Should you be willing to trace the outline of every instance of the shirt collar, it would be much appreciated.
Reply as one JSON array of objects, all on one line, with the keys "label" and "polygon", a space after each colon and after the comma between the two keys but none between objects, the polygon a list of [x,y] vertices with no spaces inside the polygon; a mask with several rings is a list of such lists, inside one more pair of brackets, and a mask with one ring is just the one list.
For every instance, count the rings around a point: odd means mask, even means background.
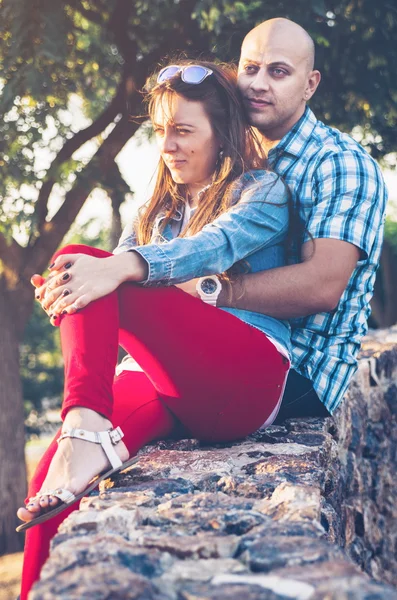
[{"label": "shirt collar", "polygon": [[302,116],[292,128],[280,141],[276,146],[269,151],[269,159],[277,157],[282,153],[290,154],[297,157],[301,156],[303,150],[317,123],[317,120],[314,114],[309,107],[306,107],[304,114]]},{"label": "shirt collar", "polygon": [[[186,205],[184,205],[181,209],[177,208],[174,215],[172,216],[171,220],[176,221],[180,221],[183,217],[185,210]],[[205,185],[197,194],[198,199],[200,199],[203,194],[212,186],[212,183]],[[157,217],[158,221],[163,220],[165,217],[166,213],[166,209],[162,209],[158,214]],[[193,210],[198,207],[193,207],[195,208],[190,210]],[[168,204],[169,208],[170,204]]]}]

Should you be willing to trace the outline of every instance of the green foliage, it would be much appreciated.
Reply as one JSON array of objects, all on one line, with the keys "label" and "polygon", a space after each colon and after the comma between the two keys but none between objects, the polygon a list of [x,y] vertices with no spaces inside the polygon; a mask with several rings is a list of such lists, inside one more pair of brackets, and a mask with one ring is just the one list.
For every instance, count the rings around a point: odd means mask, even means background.
[{"label": "green foliage", "polygon": [[[78,96],[80,105],[87,118],[94,119],[106,108],[114,94],[121,77],[120,68],[121,58],[119,52],[112,52],[111,37],[106,29],[88,20],[67,4],[50,0],[2,0],[0,7],[0,16],[5,26],[0,34],[0,88],[3,87],[0,102],[0,167],[2,171],[0,182],[0,196],[5,199],[0,208],[0,230],[7,230],[10,222],[20,224],[21,220],[27,219],[30,228],[30,221],[40,187],[45,179],[49,161],[54,159],[66,139],[70,138],[77,130],[66,111],[72,98]],[[58,183],[66,188],[72,183],[77,161],[67,161],[57,172]],[[7,199],[9,205],[18,200],[27,207],[24,211],[6,211],[3,206]]]},{"label": "green foliage", "polygon": [[[3,199],[0,208],[0,230],[10,232],[9,223],[26,223],[27,230],[35,225],[32,216],[39,191],[47,176],[49,161],[55,158],[64,142],[75,134],[78,128],[66,110],[76,96],[87,119],[95,120],[114,98],[127,64],[135,62],[137,66],[153,53],[153,61],[147,64],[147,75],[161,57],[156,55],[156,48],[168,48],[172,54],[176,48],[189,54],[215,55],[224,60],[237,60],[242,38],[253,26],[266,19],[279,16],[291,18],[307,29],[317,43],[317,62],[323,74],[320,90],[310,103],[320,118],[346,131],[356,128],[356,134],[376,158],[395,150],[395,133],[397,122],[397,81],[394,74],[397,61],[397,11],[391,3],[384,0],[374,3],[370,0],[258,0],[247,2],[224,0],[136,0],[124,17],[117,0],[74,0],[66,3],[50,0],[0,0],[2,28],[0,35],[0,83],[3,87],[0,102],[0,195]],[[70,187],[81,166],[68,159],[55,172],[57,182],[64,191]],[[95,185],[101,185],[99,174]],[[11,209],[18,202],[18,210]]]},{"label": "green foliage", "polygon": [[[0,0],[0,87],[2,91],[0,99],[0,230],[8,239],[16,229],[27,238],[37,222],[34,213],[40,189],[49,176],[49,167],[66,141],[74,136],[83,127],[72,120],[67,109],[74,103],[78,104],[88,122],[95,122],[120,91],[126,74],[133,77],[145,60],[146,75],[156,68],[162,55],[180,50],[189,55],[215,56],[222,60],[237,60],[244,34],[265,19],[282,16],[296,21],[312,35],[317,47],[317,65],[323,73],[319,91],[310,104],[320,118],[346,131],[354,131],[377,159],[394,150],[397,115],[397,81],[395,75],[397,60],[397,10],[391,2],[366,0],[253,0],[249,2],[222,0],[135,0],[125,13],[119,10],[122,4],[116,0],[72,0],[65,2],[50,0]],[[51,326],[46,315],[36,303],[21,349],[21,366],[26,404],[39,407],[42,396],[60,396],[62,389],[62,366],[57,329]],[[102,164],[96,159],[90,162],[90,171],[83,170],[86,162],[73,156],[62,161],[50,171],[62,195],[83,172],[88,192],[94,187],[105,188],[118,207],[129,191],[116,167],[104,176]],[[105,249],[109,247],[109,231],[100,232],[95,239],[88,239],[82,230],[73,228],[63,243],[88,243]],[[397,225],[389,219],[386,223],[386,237],[397,250]],[[96,137],[99,146],[104,138]]]},{"label": "green foliage", "polygon": [[35,303],[33,312],[26,329],[23,343],[20,348],[20,371],[22,380],[24,404],[27,414],[33,408],[40,410],[42,399],[47,398],[59,398],[59,405],[63,387],[63,365],[58,332],[50,323],[48,317],[39,304]]},{"label": "green foliage", "polygon": [[[246,2],[227,0],[136,0],[130,3],[113,0],[72,0],[64,2],[49,0],[0,0],[0,86],[2,90],[0,101],[0,233],[9,238],[16,229],[34,244],[37,238],[36,229],[39,216],[36,210],[40,191],[49,178],[57,183],[59,195],[64,195],[78,178],[89,193],[95,186],[105,189],[118,207],[129,190],[116,168],[104,174],[103,157],[90,161],[88,170],[84,160],[69,155],[50,169],[51,164],[67,141],[76,138],[83,125],[74,121],[67,110],[76,102],[89,123],[95,122],[120,93],[125,104],[110,121],[110,128],[116,124],[128,100],[124,92],[128,85],[134,87],[141,68],[140,81],[156,68],[162,56],[180,50],[189,55],[215,56],[223,60],[237,60],[244,35],[253,27],[265,19],[281,16],[295,20],[311,34],[317,45],[317,63],[323,75],[319,90],[310,103],[320,118],[346,131],[354,130],[375,157],[379,158],[394,150],[397,115],[397,80],[394,73],[397,60],[397,11],[392,2],[365,0],[253,0]],[[93,136],[99,147],[105,138],[105,128]]]},{"label": "green foliage", "polygon": [[384,236],[385,238],[392,248],[394,253],[397,258],[397,221],[387,218],[385,224]]},{"label": "green foliage", "polygon": [[212,34],[211,41],[215,54],[226,60],[238,60],[242,37],[254,26],[267,19],[281,16],[292,19],[306,29],[315,40],[317,57],[316,66],[322,71],[322,81],[318,92],[310,102],[318,118],[349,133],[356,127],[355,133],[376,159],[396,150],[395,135],[397,124],[397,81],[395,75],[395,66],[397,62],[397,8],[390,2],[383,0],[375,3],[371,0],[276,0],[270,3],[258,0],[246,3],[223,0],[200,0],[196,5],[194,16],[198,19],[202,28]]}]

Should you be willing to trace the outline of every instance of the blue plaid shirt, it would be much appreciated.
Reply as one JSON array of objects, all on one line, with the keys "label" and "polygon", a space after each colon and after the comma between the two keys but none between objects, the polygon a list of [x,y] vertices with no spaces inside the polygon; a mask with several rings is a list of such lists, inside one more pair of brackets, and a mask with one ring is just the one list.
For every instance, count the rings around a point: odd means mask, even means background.
[{"label": "blue plaid shirt", "polygon": [[310,239],[309,232],[313,238],[329,238],[342,240],[353,244],[361,250],[360,259],[336,308],[331,312],[325,312],[291,321],[292,331],[292,365],[299,373],[312,381],[315,391],[328,410],[332,414],[340,403],[357,366],[357,356],[362,338],[367,330],[367,320],[370,313],[369,303],[373,293],[374,282],[380,256],[387,194],[379,167],[363,148],[349,136],[325,125],[317,120],[310,109],[306,108],[304,115],[269,154],[270,166],[285,179],[292,193],[295,216],[299,231],[290,262],[299,263],[301,244]]}]

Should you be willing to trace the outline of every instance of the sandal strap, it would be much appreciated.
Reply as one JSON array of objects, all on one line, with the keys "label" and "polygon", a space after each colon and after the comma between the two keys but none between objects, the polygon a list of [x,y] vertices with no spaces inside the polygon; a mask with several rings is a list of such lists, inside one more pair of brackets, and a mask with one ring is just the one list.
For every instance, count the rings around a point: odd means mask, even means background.
[{"label": "sandal strap", "polygon": [[89,442],[99,444],[101,445],[113,469],[119,468],[123,463],[117,454],[113,446],[117,444],[122,439],[124,435],[120,427],[118,427],[111,430],[96,432],[89,431],[79,428],[63,429],[60,436],[57,441],[58,443],[65,438],[77,438]]},{"label": "sandal strap", "polygon": [[65,489],[61,488],[57,488],[56,490],[47,490],[37,493],[34,499],[40,498],[44,496],[53,496],[59,498],[63,502],[67,504],[73,503],[75,499],[75,495],[71,492]]}]

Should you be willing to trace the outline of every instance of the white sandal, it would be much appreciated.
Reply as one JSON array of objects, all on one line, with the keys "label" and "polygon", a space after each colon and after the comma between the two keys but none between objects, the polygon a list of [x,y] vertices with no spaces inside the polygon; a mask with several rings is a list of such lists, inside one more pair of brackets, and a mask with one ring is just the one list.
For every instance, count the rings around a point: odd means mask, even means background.
[{"label": "white sandal", "polygon": [[17,527],[16,531],[20,532],[46,521],[65,510],[69,505],[78,501],[96,488],[101,481],[108,478],[113,475],[122,471],[138,461],[137,456],[123,463],[115,451],[114,446],[122,439],[124,435],[120,427],[114,429],[100,432],[92,432],[79,428],[63,429],[61,435],[57,441],[58,443],[65,438],[77,438],[89,442],[101,445],[111,465],[112,468],[100,474],[90,481],[86,489],[79,494],[75,495],[71,492],[65,489],[47,490],[37,493],[31,500],[35,500],[45,496],[55,496],[64,503],[51,510]]}]

